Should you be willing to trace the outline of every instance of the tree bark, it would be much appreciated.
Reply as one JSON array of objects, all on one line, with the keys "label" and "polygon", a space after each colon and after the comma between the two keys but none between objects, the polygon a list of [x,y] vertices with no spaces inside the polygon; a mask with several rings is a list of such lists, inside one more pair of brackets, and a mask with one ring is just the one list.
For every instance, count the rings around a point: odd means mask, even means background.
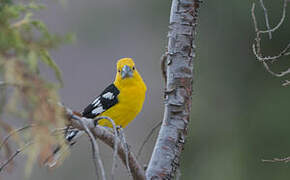
[{"label": "tree bark", "polygon": [[168,51],[166,73],[167,78],[165,94],[165,107],[164,116],[162,124],[153,153],[146,172],[146,179],[152,180],[159,179],[173,179],[177,168],[179,167],[181,151],[182,151],[187,133],[187,128],[190,117],[192,94],[193,71],[194,67],[195,51],[195,39],[197,20],[197,11],[199,8],[200,1],[196,0],[173,0],[171,9],[169,30],[168,37],[169,38],[168,45]]}]

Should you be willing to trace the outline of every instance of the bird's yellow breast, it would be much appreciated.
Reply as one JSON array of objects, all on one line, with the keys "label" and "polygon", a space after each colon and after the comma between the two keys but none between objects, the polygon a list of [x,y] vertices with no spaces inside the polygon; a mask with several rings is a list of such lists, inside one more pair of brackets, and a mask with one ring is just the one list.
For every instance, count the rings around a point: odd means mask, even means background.
[{"label": "bird's yellow breast", "polygon": [[[100,114],[99,116],[105,116],[109,117],[114,121],[117,126],[122,126],[120,127],[124,128],[133,120],[134,120],[141,110],[145,99],[146,91],[146,86],[142,79],[137,79],[137,80],[134,78],[130,79],[126,82],[116,82],[116,80],[114,84],[120,90],[120,94],[118,96],[118,103],[106,111]],[[98,120],[98,124],[102,126],[112,127],[111,123],[107,120],[103,119],[99,121]]]}]

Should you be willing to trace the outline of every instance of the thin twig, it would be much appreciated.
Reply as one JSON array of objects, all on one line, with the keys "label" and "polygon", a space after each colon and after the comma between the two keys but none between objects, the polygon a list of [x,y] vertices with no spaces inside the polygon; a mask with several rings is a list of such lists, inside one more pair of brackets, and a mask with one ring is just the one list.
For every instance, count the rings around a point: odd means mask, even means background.
[{"label": "thin twig", "polygon": [[162,122],[161,121],[155,125],[147,135],[145,139],[139,149],[137,154],[137,158],[139,158],[145,145],[149,140],[153,134],[155,130],[159,128],[161,126]]},{"label": "thin twig", "polygon": [[[106,128],[101,126],[97,126],[92,132],[96,138],[100,139],[103,142],[109,146],[113,149],[114,147],[115,137],[113,133],[111,132]],[[128,153],[129,165],[132,173],[133,179],[138,180],[146,180],[144,170],[137,160],[131,150]],[[126,155],[127,153],[124,147],[121,143],[122,142],[118,142],[118,154],[124,165],[126,166]]]},{"label": "thin twig", "polygon": [[[265,18],[265,22],[266,24],[267,30],[270,30],[269,20],[268,16],[267,9],[264,4],[263,0],[260,0],[260,4],[264,11]],[[269,32],[269,39],[272,39],[272,32]]]},{"label": "thin twig", "polygon": [[[27,125],[26,125],[22,127],[16,129],[10,132],[5,136],[1,142],[0,146],[0,150],[2,148],[4,144],[6,144],[9,139],[10,138],[14,135],[23,131],[32,127],[38,126],[35,124],[29,124]],[[57,133],[57,132],[61,132],[67,128],[58,128],[53,130],[52,130],[51,134],[53,135]]]},{"label": "thin twig", "polygon": [[16,150],[16,152],[11,155],[4,163],[0,165],[0,172],[12,161],[13,161],[15,157],[29,146],[34,142],[29,142],[27,143],[22,147]]},{"label": "thin twig", "polygon": [[285,76],[285,75],[290,73],[290,68],[289,68],[286,70],[279,73],[276,73],[271,70],[268,65],[264,60],[263,63],[263,64],[267,71],[271,74],[277,77],[280,77]]},{"label": "thin twig", "polygon": [[96,117],[94,120],[94,122],[97,122],[98,120],[105,119],[110,121],[113,127],[114,135],[115,136],[114,141],[113,159],[111,172],[111,176],[112,180],[114,180],[114,176],[116,165],[117,153],[118,135],[117,128],[115,122],[110,118],[106,116],[98,116],[100,117]]},{"label": "thin twig", "polygon": [[98,162],[99,167],[101,170],[102,179],[105,180],[106,180],[106,177],[103,163],[101,159],[99,147],[97,143],[95,138],[92,133],[88,127],[81,119],[76,119],[80,122],[88,136],[89,136],[92,146],[92,150],[93,160],[95,166],[95,170],[98,177],[98,171],[97,166],[98,168],[96,161]]},{"label": "thin twig", "polygon": [[289,80],[285,80],[285,82],[281,85],[285,87],[290,85],[290,81]]},{"label": "thin twig", "polygon": [[[263,0],[259,0],[261,5],[264,10],[265,18],[266,22],[267,30],[259,30],[258,27],[257,21],[255,15],[255,3],[253,3],[251,11],[253,21],[256,34],[255,42],[252,46],[253,52],[256,57],[258,61],[262,62],[265,68],[268,72],[274,76],[279,77],[285,76],[285,75],[290,73],[290,68],[284,71],[277,73],[273,71],[272,71],[267,62],[269,61],[271,62],[276,61],[283,56],[287,56],[290,55],[290,42],[278,55],[272,56],[268,56],[264,57],[262,54],[261,49],[261,41],[260,34],[263,33],[269,33],[269,38],[271,39],[271,33],[277,30],[283,23],[285,19],[286,15],[287,0],[284,0],[282,16],[279,22],[274,28],[270,29],[269,26],[267,10],[264,5]],[[282,85],[284,86],[288,85],[288,81]]]},{"label": "thin twig", "polygon": [[253,51],[256,57],[259,61],[270,61],[268,60],[272,61],[276,60],[282,57],[282,56],[286,56],[290,55],[290,52],[287,51],[290,50],[290,43],[288,43],[288,45],[277,55],[273,56],[261,57],[256,51],[256,46],[257,45],[253,44]]},{"label": "thin twig", "polygon": [[61,148],[56,154],[54,153],[52,154],[48,157],[46,159],[43,164],[48,167],[51,168],[55,167],[57,164],[59,160],[66,152],[70,150],[70,147],[74,144],[76,143],[71,143],[73,144],[69,144],[68,146],[65,146],[65,150],[63,147],[59,147]]},{"label": "thin twig", "polygon": [[262,162],[283,162],[287,163],[290,162],[290,157],[285,157],[287,158],[275,158],[271,160],[268,160],[262,159]]},{"label": "thin twig", "polygon": [[281,18],[279,22],[274,28],[266,30],[262,30],[258,32],[260,33],[267,33],[276,31],[283,23],[285,19],[286,15],[287,0],[284,0],[283,7],[282,17]]},{"label": "thin twig", "polygon": [[255,51],[257,47],[257,51],[256,55],[257,53],[260,57],[261,53],[260,42],[261,41],[260,36],[260,35],[258,27],[256,18],[255,13],[255,3],[253,3],[252,6],[251,13],[253,21],[256,34],[256,39],[255,37],[256,46],[254,42],[253,44],[253,49],[255,53]]},{"label": "thin twig", "polygon": [[121,141],[123,146],[125,150],[126,156],[126,166],[129,173],[130,177],[132,177],[132,173],[129,165],[129,157],[128,152],[129,154],[129,149],[126,139],[125,134],[123,130],[123,128],[120,128]]},{"label": "thin twig", "polygon": [[0,150],[4,144],[6,144],[10,137],[17,133],[18,133],[24,130],[32,127],[36,125],[32,124],[28,124],[30,125],[27,125],[23,127],[21,127],[12,131],[4,137],[1,144],[0,145]]},{"label": "thin twig", "polygon": [[62,127],[64,128],[57,128],[52,130],[51,134],[54,135],[58,135],[58,133],[64,133],[67,129],[67,127]]},{"label": "thin twig", "polygon": [[[285,76],[285,75],[290,73],[290,68],[289,68],[286,70],[279,73],[276,73],[270,69],[269,65],[267,64],[266,60],[275,60],[279,58],[283,55],[283,52],[280,53],[279,55],[271,57],[260,57],[256,51],[255,44],[253,44],[253,52],[257,59],[262,62],[265,68],[268,72],[274,76],[279,77]],[[285,51],[285,50],[290,48],[290,42],[287,47],[282,51]],[[290,53],[289,54],[290,56]]]}]

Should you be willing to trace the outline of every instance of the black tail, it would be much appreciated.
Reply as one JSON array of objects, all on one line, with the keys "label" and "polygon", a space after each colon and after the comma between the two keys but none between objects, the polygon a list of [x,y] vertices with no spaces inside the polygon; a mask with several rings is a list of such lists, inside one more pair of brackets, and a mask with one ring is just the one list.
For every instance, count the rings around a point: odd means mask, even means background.
[{"label": "black tail", "polygon": [[[64,146],[59,144],[54,150],[52,154],[45,160],[44,164],[50,168],[51,168],[55,167],[58,163],[58,161],[62,154],[66,152],[69,149],[65,148],[64,147]],[[65,146],[69,148],[72,146],[76,143],[76,139],[82,135],[83,133],[83,132],[76,129],[72,129],[68,128],[65,132],[65,136],[66,142],[68,146]]]}]

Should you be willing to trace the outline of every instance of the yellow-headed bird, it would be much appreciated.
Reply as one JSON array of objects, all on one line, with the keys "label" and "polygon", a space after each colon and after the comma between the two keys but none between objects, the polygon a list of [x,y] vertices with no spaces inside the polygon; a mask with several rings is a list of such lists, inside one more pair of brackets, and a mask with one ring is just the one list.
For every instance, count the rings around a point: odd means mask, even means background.
[{"label": "yellow-headed bird", "polygon": [[[89,118],[94,118],[100,116],[105,116],[110,117],[114,121],[117,126],[124,128],[136,117],[141,110],[145,99],[146,90],[146,86],[142,78],[136,68],[134,62],[131,58],[122,58],[117,63],[117,71],[114,83],[110,85],[90,104],[83,110],[82,116]],[[112,127],[111,123],[110,121],[102,119],[97,122],[97,124],[103,126]]]},{"label": "yellow-headed bird", "polygon": [[[86,107],[82,113],[82,116],[88,118],[95,118],[99,116],[105,116],[110,117],[114,121],[117,126],[124,128],[136,117],[141,110],[145,99],[146,91],[147,87],[139,73],[136,68],[134,61],[130,58],[121,58],[117,63],[117,70],[116,74],[115,81],[110,85]],[[75,129],[70,129],[66,134],[66,138],[70,143],[76,137],[79,131]],[[109,127],[113,127],[112,126],[111,122],[105,119],[102,119],[97,122],[98,125]]]},{"label": "yellow-headed bird", "polygon": [[[136,68],[134,61],[130,58],[121,58],[117,63],[117,71],[115,81],[110,85],[86,107],[83,111],[81,115],[84,117],[93,119],[99,116],[106,116],[111,118],[115,123],[118,127],[125,128],[136,117],[141,110],[145,99],[146,91],[146,85],[143,80]],[[65,133],[65,137],[69,145],[75,144],[75,139],[80,136],[84,132],[72,128],[68,128]],[[60,155],[61,146],[58,146],[54,151],[52,156],[48,157],[45,163],[47,166],[51,167],[55,166]],[[105,119],[100,119],[96,124],[103,126],[112,127],[111,122]]]}]

